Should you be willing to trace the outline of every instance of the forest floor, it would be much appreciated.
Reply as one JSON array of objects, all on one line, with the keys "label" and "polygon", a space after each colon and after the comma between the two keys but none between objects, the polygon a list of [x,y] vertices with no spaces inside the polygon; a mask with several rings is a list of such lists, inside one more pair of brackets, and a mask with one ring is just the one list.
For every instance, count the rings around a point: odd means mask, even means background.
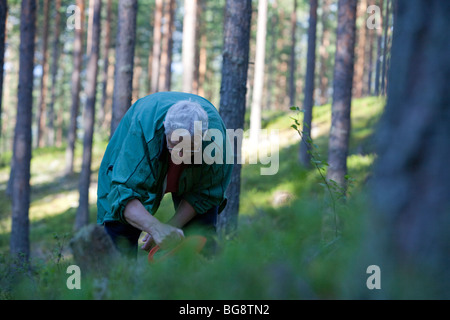
[{"label": "forest floor", "polygon": [[[178,278],[169,278],[156,266],[154,272],[160,278],[150,277],[146,281],[157,287],[158,291],[131,289],[121,281],[127,281],[139,287],[140,281],[120,268],[108,277],[109,281],[105,286],[112,290],[99,294],[93,286],[81,293],[75,293],[65,288],[65,282],[57,289],[49,289],[66,276],[65,269],[61,271],[61,264],[71,264],[72,258],[68,243],[74,234],[73,226],[78,200],[78,178],[81,166],[82,144],[77,145],[75,167],[75,174],[64,177],[65,147],[34,149],[31,167],[31,180],[32,190],[30,210],[30,225],[31,259],[38,267],[35,276],[22,285],[12,287],[8,281],[10,268],[5,263],[0,269],[1,286],[0,299],[28,298],[32,293],[44,298],[100,298],[207,299],[225,298],[244,299],[330,298],[352,296],[331,276],[323,277],[324,274],[338,270],[337,274],[345,278],[349,271],[344,266],[352,259],[357,241],[359,219],[355,211],[360,210],[362,199],[341,207],[333,212],[318,170],[301,168],[298,164],[299,135],[291,126],[298,115],[295,111],[264,111],[262,124],[267,131],[277,130],[279,145],[278,170],[275,175],[260,175],[260,169],[270,164],[243,164],[242,175],[239,235],[226,246],[220,256],[200,265],[192,262],[182,273],[189,274],[190,280],[175,289],[165,283],[173,284]],[[372,136],[384,106],[384,99],[370,97],[354,100],[352,107],[352,126],[348,164],[348,173],[351,178],[350,197],[360,194],[370,176],[375,154]],[[0,155],[0,262],[7,261],[11,223],[11,203],[5,193],[9,176],[11,154]],[[312,134],[321,161],[326,162],[328,138],[331,116],[331,105],[314,107]],[[91,185],[90,189],[91,223],[96,223],[96,196],[98,168],[108,141],[97,136],[94,141]],[[313,258],[330,249],[346,230],[351,245],[339,255],[327,256],[323,260]],[[162,220],[168,219],[173,212],[170,200],[165,197],[157,215]],[[145,251],[139,254],[140,269],[134,270],[134,274],[146,274]],[[244,157],[248,157],[255,149],[245,137],[243,144]],[[217,288],[228,288],[210,292],[208,279],[214,279]],[[195,293],[186,288],[196,281],[201,283]],[[171,266],[173,272],[180,271],[179,263]],[[307,266],[298,272],[298,263]],[[338,222],[346,221],[345,227],[338,226]],[[349,214],[348,208],[353,205],[357,206]],[[30,280],[34,289],[29,292]],[[223,277],[217,277],[217,272],[222,272]]]}]

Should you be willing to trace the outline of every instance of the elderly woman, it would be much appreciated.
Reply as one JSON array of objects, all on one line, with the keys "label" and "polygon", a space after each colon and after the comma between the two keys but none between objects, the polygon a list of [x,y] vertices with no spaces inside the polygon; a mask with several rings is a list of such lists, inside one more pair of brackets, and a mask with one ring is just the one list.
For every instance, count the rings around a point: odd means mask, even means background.
[{"label": "elderly woman", "polygon": [[[184,237],[183,229],[192,226],[201,226],[210,232],[215,230],[217,215],[222,211],[226,204],[225,192],[230,181],[232,165],[225,162],[226,148],[222,150],[223,161],[208,164],[203,161],[174,161],[178,157],[186,160],[186,152],[193,157],[215,141],[199,140],[199,132],[195,130],[201,124],[201,136],[209,129],[216,129],[222,132],[224,141],[217,145],[225,146],[227,142],[225,126],[217,110],[209,101],[196,95],[176,92],[161,92],[144,97],[133,104],[123,118],[108,145],[100,167],[98,180],[97,223],[103,225],[120,252],[136,257],[139,237],[142,231],[146,232],[142,249],[147,250],[154,244],[166,249]],[[154,216],[165,193],[171,193],[175,209],[175,213],[168,223],[163,223]],[[177,148],[177,145],[183,145],[183,139],[191,140],[190,147]],[[190,133],[184,136],[180,133]]]}]

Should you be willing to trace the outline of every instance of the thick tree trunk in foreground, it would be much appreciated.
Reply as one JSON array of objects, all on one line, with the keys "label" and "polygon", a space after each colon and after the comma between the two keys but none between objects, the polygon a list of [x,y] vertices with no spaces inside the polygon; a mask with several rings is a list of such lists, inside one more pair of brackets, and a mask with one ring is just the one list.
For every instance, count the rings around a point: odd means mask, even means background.
[{"label": "thick tree trunk in foreground", "polygon": [[[376,210],[372,216],[371,227],[374,239],[379,246],[379,260],[371,263],[379,263],[383,274],[392,276],[390,280],[400,285],[404,284],[403,292],[407,298],[449,299],[450,266],[450,167],[447,162],[450,157],[450,89],[448,80],[450,73],[450,42],[447,37],[450,26],[450,2],[437,0],[423,1],[398,0],[398,18],[395,24],[387,105],[378,130],[378,158],[373,181],[373,195]],[[392,289],[391,294],[394,288],[385,285],[385,289]],[[394,267],[394,273],[387,269]]]},{"label": "thick tree trunk in foreground", "polygon": [[[225,124],[228,129],[243,129],[245,112],[249,50],[249,46],[251,19],[251,0],[227,0],[225,14],[222,78],[220,94],[221,95],[219,112]],[[241,165],[235,162],[232,174],[231,181],[227,190],[228,202],[224,210],[219,216],[219,234],[227,233],[236,229],[239,209],[240,183]],[[240,146],[242,141],[238,141],[235,145]],[[240,153],[240,150],[235,150],[235,154]]]},{"label": "thick tree trunk in foreground", "polygon": [[36,0],[22,0],[20,27],[20,59],[18,96],[17,117],[15,130],[13,155],[14,171],[12,178],[12,221],[10,243],[11,254],[19,256],[22,261],[27,261],[30,253],[29,232],[30,177],[30,169],[32,142],[31,128],[32,116],[32,101],[34,57],[35,43]]}]

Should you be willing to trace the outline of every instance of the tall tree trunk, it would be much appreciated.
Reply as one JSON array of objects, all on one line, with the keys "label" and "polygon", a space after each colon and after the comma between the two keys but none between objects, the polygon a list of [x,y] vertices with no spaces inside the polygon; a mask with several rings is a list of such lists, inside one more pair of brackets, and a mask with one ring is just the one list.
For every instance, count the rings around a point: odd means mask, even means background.
[{"label": "tall tree trunk", "polygon": [[116,58],[114,82],[113,100],[112,107],[111,136],[113,135],[120,121],[130,106],[132,95],[132,87],[134,60],[134,52],[136,36],[136,20],[138,4],[136,0],[120,0],[119,3],[118,29],[116,41]]},{"label": "tall tree trunk", "polygon": [[101,93],[102,91],[102,97],[99,112],[99,121],[102,126],[105,121],[106,111],[106,104],[108,100],[108,90],[107,92],[109,76],[108,72],[109,68],[109,60],[111,45],[111,31],[112,9],[112,0],[107,0],[106,17],[104,29],[104,35],[103,58],[102,81]]},{"label": "tall tree trunk", "polygon": [[[220,94],[221,94],[219,112],[225,124],[228,129],[243,129],[245,113],[249,51],[251,20],[252,9],[251,0],[227,0],[225,9],[223,58],[222,75]],[[237,160],[234,165],[230,184],[227,190],[228,202],[224,210],[219,216],[218,224],[219,234],[225,234],[231,232],[237,228],[239,207],[241,164]],[[233,146],[241,146],[242,141],[239,141],[235,144],[233,140]],[[240,154],[241,150],[234,149],[235,154]]]},{"label": "tall tree trunk", "polygon": [[361,0],[359,3],[357,17],[361,21],[358,32],[358,42],[356,50],[356,56],[354,76],[353,83],[353,97],[357,98],[361,98],[363,96],[365,80],[364,82],[364,72],[366,52],[366,37],[367,29],[365,21],[365,17],[367,8],[367,0]]},{"label": "tall tree trunk", "polygon": [[182,91],[190,93],[193,89],[195,59],[196,28],[197,8],[197,0],[185,0],[184,4],[184,8],[185,12],[183,23],[183,31],[182,54],[183,73],[182,84]]},{"label": "tall tree trunk", "polygon": [[175,0],[170,0],[167,5],[164,15],[165,24],[164,29],[164,36],[162,42],[162,48],[160,66],[160,71],[158,84],[159,86],[159,91],[169,91],[171,86],[171,69],[173,41],[174,16],[175,6]]},{"label": "tall tree trunk", "polygon": [[389,72],[389,89],[386,108],[377,131],[377,159],[372,187],[372,195],[375,207],[370,219],[372,245],[370,251],[378,255],[367,257],[371,262],[376,261],[384,275],[384,289],[386,298],[411,299],[450,299],[448,287],[450,280],[449,264],[450,224],[450,168],[447,163],[450,156],[450,145],[448,141],[450,134],[450,91],[448,79],[450,72],[450,45],[447,32],[450,28],[450,2],[441,0],[419,1],[398,0],[398,15],[395,25],[392,52],[392,63]]},{"label": "tall tree trunk", "polygon": [[35,45],[36,11],[36,0],[23,0],[21,5],[20,32],[20,58],[17,116],[14,139],[13,162],[15,165],[14,173],[12,179],[12,221],[10,241],[10,246],[11,254],[17,256],[23,261],[28,261],[30,253],[29,232],[30,177],[30,169],[32,142],[31,128],[32,122],[32,102],[34,58]]},{"label": "tall tree trunk", "polygon": [[82,165],[79,183],[79,205],[76,216],[75,223],[75,229],[77,230],[89,223],[89,189],[91,177],[92,147],[94,128],[97,79],[100,36],[101,24],[101,4],[102,0],[90,0],[93,8],[91,29],[89,33],[91,37],[90,42],[90,47],[89,58],[87,66],[87,75],[85,91],[86,95],[86,103],[84,112],[83,123],[84,128],[83,149]]},{"label": "tall tree trunk", "polygon": [[254,82],[253,91],[250,120],[250,141],[257,141],[258,139],[261,128],[261,116],[262,100],[264,84],[265,51],[267,27],[267,0],[259,0],[258,5],[257,31],[255,63]]},{"label": "tall tree trunk", "polygon": [[272,6],[270,22],[272,26],[268,31],[268,39],[270,39],[270,46],[268,62],[267,79],[267,89],[266,102],[265,109],[269,110],[272,109],[273,101],[274,86],[274,82],[276,67],[277,62],[276,61],[277,56],[276,52],[277,32],[278,21],[277,0],[272,1]]},{"label": "tall tree trunk", "polygon": [[53,34],[54,34],[52,53],[51,78],[51,90],[50,95],[49,110],[48,114],[49,118],[48,127],[48,144],[52,146],[55,144],[55,129],[54,125],[55,121],[55,115],[54,108],[56,97],[57,80],[58,68],[58,62],[60,54],[60,38],[59,40],[60,33],[61,13],[60,15],[61,5],[61,0],[56,0],[55,5],[55,13]]},{"label": "tall tree trunk", "polygon": [[7,13],[8,9],[7,0],[0,0],[0,140],[1,140],[3,128],[2,130],[2,114],[3,82],[3,72],[4,58],[6,33],[6,29]]},{"label": "tall tree trunk", "polygon": [[296,88],[295,84],[296,62],[296,40],[297,18],[297,0],[293,0],[294,5],[293,6],[293,10],[291,13],[291,48],[290,61],[289,84],[289,94],[290,106],[295,106]]},{"label": "tall tree trunk", "polygon": [[205,96],[205,89],[204,89],[206,78],[208,57],[207,56],[207,36],[205,31],[203,31],[201,35],[201,37],[199,41],[200,45],[199,52],[199,67],[198,71],[199,75],[199,82],[198,95],[199,95],[203,97]]},{"label": "tall tree trunk", "polygon": [[375,84],[375,89],[374,93],[377,97],[380,94],[381,70],[382,45],[383,37],[383,27],[382,29],[383,23],[383,8],[384,0],[379,0],[380,16],[380,25],[377,29],[377,59],[376,63]]},{"label": "tall tree trunk", "polygon": [[311,158],[309,151],[311,147],[311,135],[312,113],[314,102],[315,65],[316,43],[317,10],[318,4],[318,0],[310,0],[309,26],[308,33],[308,41],[307,64],[304,95],[304,105],[303,103],[304,113],[302,139],[300,143],[299,154],[299,159],[301,164],[306,167],[309,167]]},{"label": "tall tree trunk", "polygon": [[155,5],[154,27],[153,32],[153,46],[152,53],[149,60],[150,90],[152,94],[158,91],[159,83],[160,64],[161,54],[161,36],[163,9],[163,0],[156,0]]},{"label": "tall tree trunk", "polygon": [[345,176],[347,173],[347,164],[348,146],[351,127],[351,121],[350,116],[351,110],[352,88],[354,55],[355,35],[356,10],[357,0],[339,0],[338,5],[338,20],[335,62],[333,86],[332,119],[329,142],[328,158],[329,168],[328,166],[327,178],[334,181],[340,186],[344,188],[346,183]]},{"label": "tall tree trunk", "polygon": [[68,135],[68,142],[66,150],[66,164],[65,175],[73,174],[75,146],[77,133],[77,120],[79,112],[79,101],[80,103],[79,95],[81,88],[81,72],[83,60],[83,51],[84,15],[84,0],[76,0],[77,7],[80,9],[80,27],[75,29],[75,36],[73,52],[74,59],[72,76],[71,81],[71,108],[70,121]]},{"label": "tall tree trunk", "polygon": [[195,39],[196,39],[194,47],[195,47],[194,52],[194,68],[193,72],[192,93],[194,94],[198,94],[199,84],[199,74],[200,52],[200,42],[202,22],[202,0],[197,0],[196,20],[195,33]]},{"label": "tall tree trunk", "polygon": [[[366,69],[368,74],[367,79],[367,90],[365,93],[368,95],[372,95],[373,81],[373,73],[374,67],[373,69],[374,44],[376,38],[374,29],[368,29],[368,40],[369,44],[368,55],[368,59],[366,59],[367,65]],[[369,0],[369,5],[373,4],[375,0]],[[366,26],[366,22],[364,22],[365,28]]]},{"label": "tall tree trunk", "polygon": [[139,98],[140,96],[140,81],[142,73],[142,69],[140,57],[137,55],[135,55],[134,62],[133,74],[132,97],[131,104],[135,103]]},{"label": "tall tree trunk", "polygon": [[330,6],[331,0],[323,0],[322,7],[321,23],[322,25],[322,35],[321,42],[319,50],[320,59],[319,82],[320,91],[319,104],[322,105],[328,103],[328,85],[329,83],[327,73],[327,65],[329,57],[328,48],[330,45],[330,28],[329,24]]},{"label": "tall tree trunk", "polygon": [[47,57],[48,45],[49,23],[49,13],[50,1],[44,1],[44,19],[42,33],[42,72],[41,79],[40,96],[38,105],[37,120],[37,147],[43,147],[45,143],[44,136],[46,128],[46,106],[47,90],[48,68],[48,61]]},{"label": "tall tree trunk", "polygon": [[385,96],[386,90],[386,73],[387,67],[388,45],[388,37],[390,9],[390,0],[386,0],[386,11],[384,21],[385,25],[384,30],[384,35],[383,54],[383,58],[381,74],[381,94]]}]

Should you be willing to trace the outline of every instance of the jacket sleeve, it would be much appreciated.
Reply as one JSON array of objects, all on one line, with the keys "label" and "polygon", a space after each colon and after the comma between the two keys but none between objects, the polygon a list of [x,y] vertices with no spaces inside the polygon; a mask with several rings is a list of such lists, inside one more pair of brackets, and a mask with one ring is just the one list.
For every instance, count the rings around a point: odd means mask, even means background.
[{"label": "jacket sleeve", "polygon": [[226,204],[226,191],[230,182],[233,165],[229,164],[212,164],[210,165],[205,165],[199,181],[194,189],[183,195],[183,198],[190,203],[198,214],[204,214],[210,209],[215,206],[219,206],[219,213],[221,212]]},{"label": "jacket sleeve", "polygon": [[[157,146],[156,137],[151,141],[146,143],[141,124],[138,120],[133,119],[130,124],[129,129],[122,140],[121,146],[116,146],[119,148],[117,157],[112,165],[111,188],[108,198],[111,208],[111,215],[113,219],[126,223],[124,216],[124,209],[127,203],[133,199],[138,199],[143,203],[148,203],[149,198],[154,198],[154,191],[151,187],[155,185],[155,169],[152,165],[152,157],[149,153],[149,149],[153,145]],[[158,153],[157,149],[153,158]]]}]

